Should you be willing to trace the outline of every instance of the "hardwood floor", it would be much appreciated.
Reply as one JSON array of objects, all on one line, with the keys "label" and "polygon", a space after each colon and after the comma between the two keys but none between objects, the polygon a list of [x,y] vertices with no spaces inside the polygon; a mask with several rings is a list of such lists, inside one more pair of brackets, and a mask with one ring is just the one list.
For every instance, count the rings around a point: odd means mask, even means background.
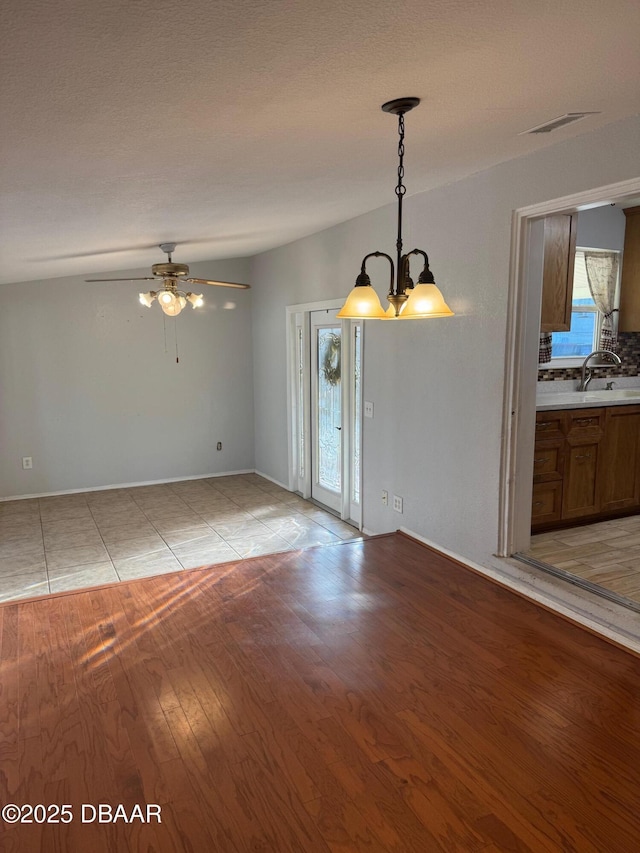
[{"label": "hardwood floor", "polygon": [[[640,826],[639,660],[400,534],[247,560],[0,606],[0,799],[3,804],[70,804],[75,818],[69,824],[2,824],[0,847],[6,852],[192,851],[196,853],[356,851],[494,851],[629,853],[639,848]],[[161,806],[161,823],[81,823],[81,804]]]}]

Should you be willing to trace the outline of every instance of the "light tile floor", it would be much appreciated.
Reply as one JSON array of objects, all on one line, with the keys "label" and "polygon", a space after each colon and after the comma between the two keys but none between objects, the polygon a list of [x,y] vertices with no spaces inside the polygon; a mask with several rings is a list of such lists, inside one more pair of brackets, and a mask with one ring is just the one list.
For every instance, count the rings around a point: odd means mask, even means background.
[{"label": "light tile floor", "polygon": [[357,530],[326,511],[254,473],[131,488],[100,491],[0,503],[0,602],[154,575],[261,555],[362,538]]},{"label": "light tile floor", "polygon": [[640,604],[640,514],[560,531],[550,531],[532,536],[530,549],[526,554],[541,562],[563,570]]}]

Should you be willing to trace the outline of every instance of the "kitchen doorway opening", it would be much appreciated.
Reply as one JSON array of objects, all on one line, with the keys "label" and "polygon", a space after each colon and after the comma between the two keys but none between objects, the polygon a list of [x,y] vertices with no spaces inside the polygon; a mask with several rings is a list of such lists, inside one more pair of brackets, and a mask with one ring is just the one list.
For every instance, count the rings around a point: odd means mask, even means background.
[{"label": "kitchen doorway opening", "polygon": [[[541,263],[535,264],[537,235],[536,224],[545,216],[576,213],[607,204],[634,204],[640,196],[640,178],[631,180],[517,210],[513,213],[509,299],[505,362],[505,387],[503,417],[503,447],[500,477],[500,501],[497,557],[519,557],[530,552],[532,544],[531,528],[536,408],[542,293]],[[525,557],[526,561],[546,569],[546,563]],[[584,586],[580,579],[576,585]],[[572,575],[570,582],[577,583]]]}]

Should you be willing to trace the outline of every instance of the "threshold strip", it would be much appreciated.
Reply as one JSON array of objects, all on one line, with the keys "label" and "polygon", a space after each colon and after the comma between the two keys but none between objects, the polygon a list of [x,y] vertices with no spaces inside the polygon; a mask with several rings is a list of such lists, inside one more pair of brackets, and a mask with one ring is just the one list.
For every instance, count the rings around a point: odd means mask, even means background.
[{"label": "threshold strip", "polygon": [[564,570],[538,560],[532,557],[522,553],[514,553],[512,557],[554,576],[571,584],[633,611],[640,614],[640,603],[634,601],[605,588],[590,581],[572,574]]}]

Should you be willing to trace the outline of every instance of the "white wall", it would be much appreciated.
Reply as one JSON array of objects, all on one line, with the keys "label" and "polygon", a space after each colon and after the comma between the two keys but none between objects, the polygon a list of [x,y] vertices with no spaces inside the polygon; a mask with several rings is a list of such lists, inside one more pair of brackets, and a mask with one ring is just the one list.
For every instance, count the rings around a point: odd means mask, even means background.
[{"label": "white wall", "polygon": [[[364,398],[375,403],[375,419],[364,421],[364,526],[378,533],[404,526],[467,558],[483,563],[496,549],[498,521],[498,492],[504,375],[504,352],[512,210],[637,176],[640,145],[640,121],[637,117],[579,137],[430,192],[405,199],[405,248],[422,247],[429,253],[435,277],[456,316],[445,320],[365,324]],[[285,305],[345,296],[354,283],[363,255],[376,249],[394,254],[395,204],[356,219],[254,258],[251,277],[255,287],[253,323],[256,441],[256,468],[283,482],[287,477],[287,434],[285,396]],[[383,488],[404,497],[404,513],[401,517],[377,499]],[[381,297],[388,286],[387,268],[373,261],[368,269]],[[411,189],[410,165],[405,180]]]},{"label": "white wall", "polygon": [[[253,421],[251,333],[251,292],[205,287],[205,307],[194,311],[188,305],[176,321],[167,317],[167,352],[162,312],[156,303],[149,310],[138,303],[137,293],[149,283],[90,284],[76,277],[6,285],[0,287],[0,496],[6,497],[165,479],[253,468]],[[247,259],[192,264],[193,276],[248,282]],[[22,456],[33,456],[33,471],[22,471]],[[176,363],[174,331],[177,327],[180,364]],[[125,271],[124,275],[146,275],[148,270]],[[216,441],[223,441],[222,452],[216,452]],[[121,277],[112,271],[103,277]]]}]

